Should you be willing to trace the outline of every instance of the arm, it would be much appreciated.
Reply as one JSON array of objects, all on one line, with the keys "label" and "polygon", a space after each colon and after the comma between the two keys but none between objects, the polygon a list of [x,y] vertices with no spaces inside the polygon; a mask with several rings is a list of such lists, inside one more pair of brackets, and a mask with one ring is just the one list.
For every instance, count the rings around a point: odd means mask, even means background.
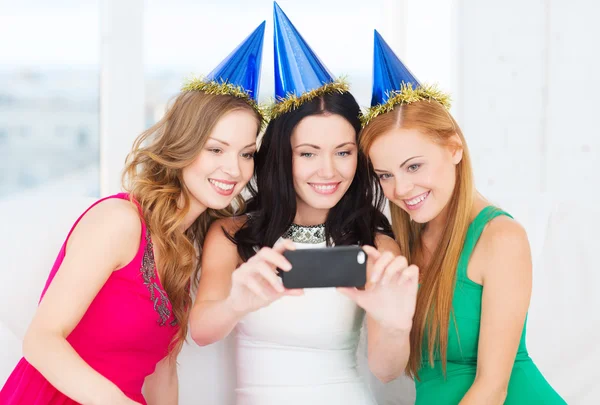
[{"label": "arm", "polygon": [[268,305],[275,300],[285,295],[298,295],[298,292],[286,290],[277,274],[277,267],[288,272],[292,267],[282,254],[285,249],[294,249],[294,244],[287,240],[273,248],[263,248],[253,257],[236,269],[239,259],[236,246],[224,235],[222,227],[232,234],[235,228],[233,224],[234,218],[216,221],[209,230],[203,246],[202,269],[196,300],[190,315],[191,336],[198,345],[207,345],[223,339],[231,332],[239,320],[248,313]]},{"label": "arm", "polygon": [[178,380],[176,356],[169,355],[159,362],[156,367],[154,373],[146,377],[143,388],[144,397],[149,405],[178,405]]},{"label": "arm", "polygon": [[108,200],[98,204],[83,217],[72,232],[67,245],[65,258],[45,294],[24,337],[23,346],[24,357],[34,367],[56,388],[69,397],[82,404],[137,404],[122,393],[117,386],[90,367],[78,354],[66,339],[81,319],[97,294],[113,271],[128,263],[137,253],[141,231],[141,225],[136,209],[129,202],[121,200]]},{"label": "arm", "polygon": [[[367,314],[368,346],[368,361],[369,367],[375,376],[381,381],[385,383],[393,380],[402,374],[407,364],[410,353],[410,345],[409,341],[410,331],[410,325],[404,328],[400,328],[389,325],[384,325],[374,319],[371,315]],[[378,235],[377,240],[377,245],[379,253],[389,252],[394,257],[400,255],[400,250],[396,242],[388,236],[382,235]],[[372,276],[372,270],[374,266],[370,266],[371,270],[369,276]]]},{"label": "arm", "polygon": [[237,230],[233,225],[233,219],[216,220],[210,227],[204,242],[201,269],[201,275],[195,301],[190,314],[190,328],[192,339],[199,345],[204,346],[220,340],[228,336],[243,314],[233,310],[226,299],[230,292],[233,271],[238,267],[239,259],[236,245],[228,239],[224,233],[223,228],[232,234]]},{"label": "arm", "polygon": [[482,274],[483,286],[482,309],[476,378],[473,384],[460,403],[462,405],[478,404],[489,405],[503,404],[506,397],[510,377],[520,340],[530,299],[532,284],[532,269],[530,249],[525,231],[519,224],[509,218],[501,217],[492,221],[484,232],[476,249],[482,259]]},{"label": "arm", "polygon": [[374,375],[383,382],[388,382],[398,377],[405,369],[410,353],[409,336],[416,303],[416,297],[418,286],[418,268],[414,266],[409,266],[405,258],[399,255],[400,251],[396,243],[391,238],[381,235],[376,241],[381,251],[369,246],[362,246],[369,257],[368,270],[369,280],[363,291],[353,288],[339,288],[338,290],[353,300],[367,312],[368,347],[368,358],[369,366]]}]

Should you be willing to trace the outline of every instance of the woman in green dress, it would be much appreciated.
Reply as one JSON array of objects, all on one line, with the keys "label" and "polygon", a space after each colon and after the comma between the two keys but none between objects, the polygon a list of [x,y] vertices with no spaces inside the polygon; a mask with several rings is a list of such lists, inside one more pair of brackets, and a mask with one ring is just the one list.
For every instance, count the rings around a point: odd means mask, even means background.
[{"label": "woman in green dress", "polygon": [[525,230],[507,213],[489,203],[475,189],[468,149],[460,128],[447,110],[448,98],[434,88],[420,85],[376,32],[375,47],[375,79],[372,106],[364,116],[361,147],[369,156],[390,204],[394,233],[403,255],[421,269],[420,285],[410,338],[410,355],[406,371],[416,379],[417,405],[543,404],[549,405],[566,403],[545,379],[528,354],[525,341],[526,321],[532,286],[532,269],[530,249]]}]

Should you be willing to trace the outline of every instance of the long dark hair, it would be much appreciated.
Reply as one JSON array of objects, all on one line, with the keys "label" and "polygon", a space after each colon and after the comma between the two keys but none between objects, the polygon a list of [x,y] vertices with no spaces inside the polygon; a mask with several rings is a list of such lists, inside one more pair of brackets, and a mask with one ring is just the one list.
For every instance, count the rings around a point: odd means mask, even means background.
[{"label": "long dark hair", "polygon": [[[245,225],[230,239],[237,245],[240,257],[245,261],[255,254],[255,247],[272,246],[285,233],[292,223],[296,214],[296,194],[293,183],[291,135],[294,129],[302,119],[309,116],[327,114],[336,114],[346,119],[355,128],[357,145],[361,126],[359,118],[360,108],[355,99],[349,92],[326,94],[302,105],[297,109],[284,114],[273,120],[268,125],[255,158],[254,181],[248,187],[252,197],[248,203],[249,215]],[[349,188],[339,202],[329,211],[325,224],[326,241],[339,245],[366,244],[375,246],[376,233],[392,234],[391,225],[382,212],[385,200],[377,178],[365,154],[358,148],[358,161],[356,173]]]}]

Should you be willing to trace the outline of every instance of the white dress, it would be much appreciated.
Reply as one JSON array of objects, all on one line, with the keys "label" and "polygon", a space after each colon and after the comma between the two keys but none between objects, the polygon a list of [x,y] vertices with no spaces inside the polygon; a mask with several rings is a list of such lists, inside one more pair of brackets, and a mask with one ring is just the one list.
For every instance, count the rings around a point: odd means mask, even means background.
[{"label": "white dress", "polygon": [[[335,288],[314,289],[305,289],[304,296],[284,297],[261,309],[247,315],[236,327],[237,389],[236,388],[236,405],[342,405],[376,405],[365,380],[358,371],[356,351],[365,312],[351,300],[337,292]],[[317,244],[296,243],[297,249],[325,247],[325,242]]]}]

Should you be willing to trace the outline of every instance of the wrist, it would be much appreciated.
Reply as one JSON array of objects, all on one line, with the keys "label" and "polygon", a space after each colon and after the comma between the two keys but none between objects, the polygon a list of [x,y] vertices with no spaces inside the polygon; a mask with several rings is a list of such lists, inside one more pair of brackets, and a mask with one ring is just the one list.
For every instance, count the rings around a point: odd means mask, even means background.
[{"label": "wrist", "polygon": [[382,330],[386,335],[401,338],[409,335],[412,328],[412,322],[408,324],[405,323],[403,324],[392,322],[380,322],[380,326]]}]

